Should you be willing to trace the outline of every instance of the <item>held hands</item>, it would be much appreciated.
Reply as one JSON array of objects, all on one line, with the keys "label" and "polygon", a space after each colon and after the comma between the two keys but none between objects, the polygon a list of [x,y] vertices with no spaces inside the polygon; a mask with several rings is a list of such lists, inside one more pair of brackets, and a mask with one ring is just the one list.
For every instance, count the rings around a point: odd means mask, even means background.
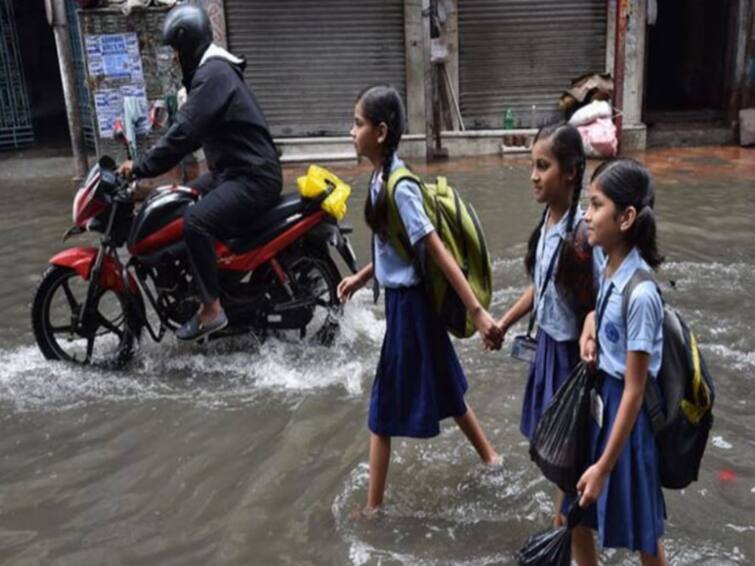
[{"label": "held hands", "polygon": [[356,274],[343,278],[337,288],[337,294],[340,301],[344,303],[351,299],[354,293],[364,286],[365,283],[360,276],[360,274]]},{"label": "held hands", "polygon": [[117,172],[118,174],[127,179],[131,178],[133,174],[133,167],[134,165],[132,160],[125,161],[118,167]]},{"label": "held hands", "polygon": [[505,315],[496,323],[501,333],[501,340],[503,341],[505,338],[505,336],[509,329],[511,325],[506,319]]},{"label": "held hands", "polygon": [[487,350],[500,350],[503,342],[503,333],[490,314],[482,307],[478,306],[474,313],[473,319],[475,326],[480,334],[483,343],[483,347]]},{"label": "held hands", "polygon": [[607,473],[600,467],[599,463],[595,463],[588,468],[583,474],[577,484],[577,490],[581,495],[579,502],[580,507],[587,507],[596,501],[603,489]]}]

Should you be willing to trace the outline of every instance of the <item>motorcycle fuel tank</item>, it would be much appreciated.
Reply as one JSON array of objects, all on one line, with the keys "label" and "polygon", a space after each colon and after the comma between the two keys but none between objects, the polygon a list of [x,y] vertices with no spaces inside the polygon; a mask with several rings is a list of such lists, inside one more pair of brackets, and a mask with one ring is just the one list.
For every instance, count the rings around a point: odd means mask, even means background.
[{"label": "motorcycle fuel tank", "polygon": [[134,255],[146,254],[178,241],[183,235],[183,212],[186,207],[197,200],[198,194],[194,189],[180,186],[158,187],[145,201],[133,222],[128,241],[129,252]]}]

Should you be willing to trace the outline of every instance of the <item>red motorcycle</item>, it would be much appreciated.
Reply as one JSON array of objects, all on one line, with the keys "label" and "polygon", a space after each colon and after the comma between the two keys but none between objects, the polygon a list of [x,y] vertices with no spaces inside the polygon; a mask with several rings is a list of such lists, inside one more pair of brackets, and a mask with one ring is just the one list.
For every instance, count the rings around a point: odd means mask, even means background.
[{"label": "red motorcycle", "polygon": [[[125,363],[133,356],[136,344],[144,328],[159,343],[168,329],[176,330],[194,314],[200,303],[183,238],[183,211],[200,197],[193,188],[175,185],[156,188],[135,213],[134,185],[117,175],[115,161],[104,156],[92,169],[73,200],[73,226],[63,237],[95,231],[102,234],[99,247],[74,247],[55,254],[42,277],[32,304],[32,326],[39,347],[46,358],[81,363]],[[330,344],[338,328],[339,303],[336,290],[341,277],[328,248],[333,245],[352,272],[356,271],[356,258],[346,235],[351,231],[320,207],[334,187],[330,185],[318,198],[306,199],[296,194],[284,194],[276,206],[263,214],[240,237],[216,243],[221,294],[220,298],[230,324],[212,338],[251,333],[263,339],[270,332],[294,331],[302,339],[310,332],[321,344]],[[147,316],[146,302],[157,316]]]}]

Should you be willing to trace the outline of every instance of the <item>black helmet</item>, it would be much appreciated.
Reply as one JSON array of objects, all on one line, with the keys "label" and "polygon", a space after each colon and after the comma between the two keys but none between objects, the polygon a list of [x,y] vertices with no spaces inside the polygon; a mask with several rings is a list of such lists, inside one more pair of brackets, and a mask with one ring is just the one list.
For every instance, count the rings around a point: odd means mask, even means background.
[{"label": "black helmet", "polygon": [[172,46],[178,53],[185,81],[189,81],[197,67],[205,50],[212,43],[213,37],[211,23],[205,11],[200,7],[194,5],[182,4],[171,10],[166,17],[163,25],[162,34],[163,44]]}]

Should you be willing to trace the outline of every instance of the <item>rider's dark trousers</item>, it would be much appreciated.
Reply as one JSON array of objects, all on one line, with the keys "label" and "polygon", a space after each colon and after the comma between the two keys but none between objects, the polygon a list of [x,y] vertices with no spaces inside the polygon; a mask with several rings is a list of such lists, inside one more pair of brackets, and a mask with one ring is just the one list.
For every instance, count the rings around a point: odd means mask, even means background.
[{"label": "rider's dark trousers", "polygon": [[220,296],[214,240],[222,241],[242,235],[246,232],[250,223],[264,211],[278,203],[281,191],[281,183],[265,178],[235,177],[228,180],[208,172],[191,182],[190,186],[198,190],[203,195],[200,200],[186,209],[184,213],[184,236],[197,285],[204,304],[209,304]]}]

